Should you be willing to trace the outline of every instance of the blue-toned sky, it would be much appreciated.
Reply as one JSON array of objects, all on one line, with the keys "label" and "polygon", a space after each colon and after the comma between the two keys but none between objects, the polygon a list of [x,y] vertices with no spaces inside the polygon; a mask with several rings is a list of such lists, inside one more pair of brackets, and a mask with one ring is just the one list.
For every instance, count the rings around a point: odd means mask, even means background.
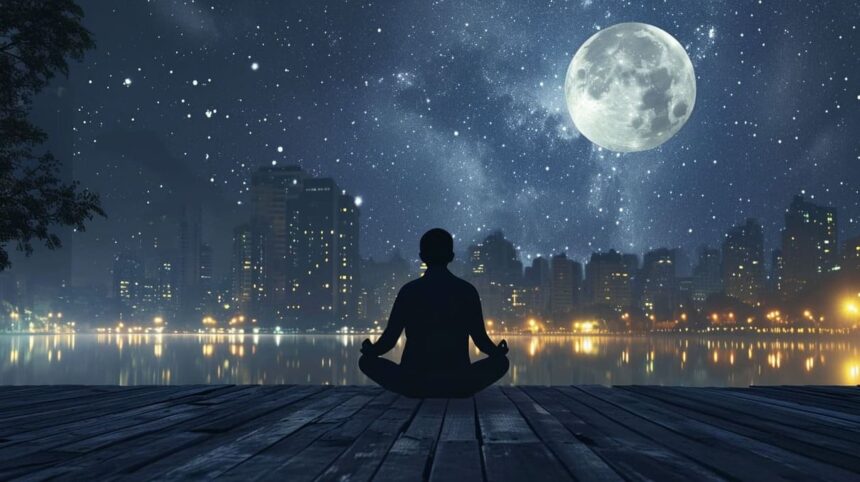
[{"label": "blue-toned sky", "polygon": [[[582,260],[594,250],[613,248],[640,253],[654,247],[718,244],[728,227],[750,215],[763,221],[768,248],[775,247],[785,208],[797,192],[838,208],[841,236],[860,234],[860,4],[847,1],[505,1],[241,1],[81,1],[98,47],[71,69],[67,101],[72,114],[60,127],[73,132],[74,174],[86,185],[101,192],[110,217],[75,239],[76,270],[83,279],[103,277],[113,254],[132,244],[175,243],[177,211],[188,200],[204,200],[208,236],[225,268],[231,226],[247,216],[251,171],[266,164],[298,164],[311,173],[333,177],[343,188],[362,198],[362,253],[379,257],[397,248],[412,256],[421,232],[438,225],[449,229],[463,245],[498,227],[529,256],[563,250]],[[698,93],[693,115],[677,136],[656,150],[618,155],[600,150],[578,134],[564,105],[564,73],[576,49],[597,30],[627,21],[646,22],[668,31],[685,47],[695,67]]]}]

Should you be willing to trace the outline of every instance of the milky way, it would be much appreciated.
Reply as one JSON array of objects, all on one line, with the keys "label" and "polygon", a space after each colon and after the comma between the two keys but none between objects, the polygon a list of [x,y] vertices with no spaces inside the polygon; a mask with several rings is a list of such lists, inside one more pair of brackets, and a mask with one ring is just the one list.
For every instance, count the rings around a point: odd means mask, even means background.
[{"label": "milky way", "polygon": [[[361,252],[380,258],[396,248],[413,257],[420,233],[434,225],[450,229],[463,246],[498,227],[522,249],[523,258],[564,250],[579,260],[594,250],[614,248],[639,253],[659,245],[693,248],[703,243],[718,244],[728,227],[751,215],[763,220],[768,248],[774,248],[790,196],[802,192],[839,209],[840,237],[860,233],[860,57],[860,10],[850,2],[742,2],[626,3],[593,1],[441,2],[412,1],[350,2],[101,2],[81,2],[98,47],[71,69],[67,98],[73,114],[62,129],[73,129],[74,173],[84,184],[101,192],[110,217],[75,239],[75,254],[89,259],[79,276],[101,280],[113,254],[127,246],[175,243],[178,205],[202,199],[207,209],[207,232],[225,273],[231,226],[247,216],[251,171],[266,164],[298,164],[311,173],[332,177],[346,190],[363,198]],[[620,155],[597,149],[576,131],[564,105],[564,74],[575,50],[598,29],[630,21],[650,23],[672,34],[685,47],[695,66],[698,88],[695,112],[678,135],[656,150]]]}]

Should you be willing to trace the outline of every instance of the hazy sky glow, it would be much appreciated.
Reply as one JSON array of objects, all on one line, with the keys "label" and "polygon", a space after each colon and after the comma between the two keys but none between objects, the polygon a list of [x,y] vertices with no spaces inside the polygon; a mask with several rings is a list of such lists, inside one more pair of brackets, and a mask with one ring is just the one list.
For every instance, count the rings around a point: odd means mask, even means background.
[{"label": "hazy sky glow", "polygon": [[[110,218],[75,240],[75,253],[92,257],[80,274],[89,278],[103,277],[112,254],[131,244],[175,243],[177,208],[190,199],[203,199],[208,209],[209,233],[220,260],[228,255],[229,229],[247,215],[251,172],[258,166],[295,163],[314,174],[330,176],[351,193],[362,197],[362,253],[381,257],[396,247],[413,256],[418,236],[429,227],[445,226],[466,244],[499,227],[520,247],[525,257],[563,250],[580,260],[595,250],[612,248],[641,253],[653,247],[717,244],[729,226],[751,215],[763,220],[768,248],[774,247],[790,197],[799,191],[839,208],[840,238],[860,233],[860,6],[846,1],[630,2],[599,1],[433,2],[413,0],[393,2],[81,1],[99,47],[71,71],[70,89],[74,115],[63,128],[74,129],[75,176],[102,193]],[[574,51],[598,29],[629,21],[651,23],[671,33],[686,49],[696,69],[698,91],[694,113],[680,133],[657,150],[619,155],[599,150],[576,132],[564,105],[563,78]]]}]

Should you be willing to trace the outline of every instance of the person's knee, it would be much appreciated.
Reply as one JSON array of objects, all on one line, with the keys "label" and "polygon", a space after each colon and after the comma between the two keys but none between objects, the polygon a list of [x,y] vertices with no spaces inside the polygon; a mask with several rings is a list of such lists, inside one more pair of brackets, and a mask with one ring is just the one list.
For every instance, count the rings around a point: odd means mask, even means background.
[{"label": "person's knee", "polygon": [[492,365],[494,373],[498,373],[500,377],[507,373],[509,369],[510,365],[509,358],[505,355],[497,355],[499,356],[492,357],[493,361]]},{"label": "person's knee", "polygon": [[375,357],[373,357],[366,355],[362,355],[359,359],[359,367],[362,372],[366,375],[370,376],[369,372],[373,372],[374,361]]}]

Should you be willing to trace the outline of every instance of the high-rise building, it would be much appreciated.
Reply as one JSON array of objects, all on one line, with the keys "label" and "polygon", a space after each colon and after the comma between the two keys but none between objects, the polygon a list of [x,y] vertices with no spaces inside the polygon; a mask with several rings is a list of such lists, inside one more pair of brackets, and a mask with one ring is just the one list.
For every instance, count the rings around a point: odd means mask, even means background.
[{"label": "high-rise building", "polygon": [[254,296],[261,326],[280,326],[287,329],[329,328],[353,324],[357,319],[357,288],[359,272],[359,208],[355,198],[342,191],[331,178],[312,178],[295,166],[261,168],[252,178],[253,219],[251,250],[252,273],[255,258],[260,255],[262,260],[259,279],[251,281],[260,295]]},{"label": "high-rise building", "polygon": [[245,314],[251,314],[249,310],[254,292],[255,269],[257,266],[255,262],[254,252],[253,233],[250,224],[244,224],[235,228],[233,234],[233,245],[231,263],[231,299],[238,312]]},{"label": "high-rise building", "polygon": [[302,191],[297,198],[287,202],[289,228],[296,231],[296,236],[288,241],[288,251],[294,255],[288,260],[287,295],[286,312],[290,321],[301,327],[310,327],[326,322],[334,322],[339,318],[335,311],[339,306],[339,295],[337,271],[340,266],[340,250],[337,244],[340,233],[335,234],[339,204],[339,193],[333,179],[305,179]]},{"label": "high-rise building", "polygon": [[619,253],[613,249],[605,253],[593,253],[586,267],[586,283],[593,303],[597,305],[605,305],[616,311],[620,312],[632,306],[634,301],[633,286],[634,275],[638,268],[638,259],[635,255]]},{"label": "high-rise building", "polygon": [[486,237],[480,245],[480,258],[484,267],[484,274],[493,282],[503,284],[512,284],[519,283],[522,275],[523,268],[516,249],[514,245],[505,238],[502,231],[495,231]]},{"label": "high-rise building", "polygon": [[204,290],[212,288],[213,278],[213,269],[212,265],[213,259],[212,249],[210,245],[203,242],[200,247],[200,254],[199,258],[200,266],[199,270],[200,276],[200,282],[201,286]]},{"label": "high-rise building", "polygon": [[300,233],[294,203],[303,191],[305,175],[299,166],[267,166],[259,169],[253,174],[251,182],[253,246],[254,254],[260,257],[260,276],[255,281],[256,287],[254,309],[261,318],[261,323],[274,325],[284,318],[288,300],[288,292],[292,292],[292,287],[288,287],[288,273],[295,267],[297,253],[292,249],[296,248]]},{"label": "high-rise building", "polygon": [[334,284],[336,288],[335,296],[337,320],[345,324],[355,324],[358,320],[357,308],[358,294],[360,283],[360,259],[359,240],[360,236],[359,211],[360,202],[354,197],[342,190],[337,198],[335,218],[335,231],[333,235],[336,257]]},{"label": "high-rise building", "polygon": [[511,242],[506,239],[501,231],[494,231],[480,243],[469,247],[470,279],[478,291],[485,308],[484,313],[488,319],[499,320],[511,319],[515,318],[514,312],[522,308],[519,294],[514,295],[514,291],[522,283],[522,265],[515,247]]},{"label": "high-rise building", "polygon": [[162,256],[159,260],[156,272],[158,296],[158,305],[165,311],[171,310],[175,309],[175,295],[176,277],[173,266],[173,261],[169,258]]},{"label": "high-rise building", "polygon": [[726,294],[752,305],[756,304],[760,299],[764,283],[763,244],[763,231],[757,220],[750,218],[743,224],[737,225],[731,228],[726,235],[722,247],[722,270],[724,286]]},{"label": "high-rise building", "polygon": [[565,319],[572,313],[579,303],[582,280],[582,268],[580,264],[567,258],[565,252],[551,257],[551,286],[549,306],[552,319],[557,322],[569,321]]},{"label": "high-rise building", "polygon": [[771,261],[768,288],[773,293],[782,293],[784,290],[783,281],[784,283],[784,272],[785,268],[783,252],[779,249],[774,249],[771,254]]},{"label": "high-rise building", "polygon": [[[199,306],[201,292],[200,277],[200,259],[202,240],[201,213],[200,206],[189,206],[184,210],[180,225],[180,248],[179,253],[176,294],[180,311],[185,318],[196,311]],[[186,322],[192,321],[187,319]]]},{"label": "high-rise building", "polygon": [[114,258],[112,273],[113,278],[112,287],[112,294],[113,298],[119,301],[123,314],[127,316],[133,314],[139,309],[144,281],[143,267],[138,256],[128,252],[125,252],[118,255]]},{"label": "high-rise building", "polygon": [[707,246],[701,246],[698,250],[698,258],[697,263],[693,269],[691,298],[694,306],[698,309],[702,307],[709,296],[722,292],[723,288],[721,273],[721,258],[719,249],[713,249]]},{"label": "high-rise building", "polygon": [[644,256],[642,268],[640,272],[641,296],[640,305],[646,313],[655,315],[656,320],[667,320],[672,318],[675,307],[677,292],[676,265],[676,251],[665,247],[647,252]]},{"label": "high-rise building", "polygon": [[389,260],[383,261],[376,261],[372,259],[362,260],[361,277],[361,304],[362,318],[377,326],[384,327],[400,288],[410,280],[410,269],[409,262],[402,257],[399,252],[394,252]]},{"label": "high-rise building", "polygon": [[843,250],[842,263],[842,269],[852,273],[860,274],[860,235],[846,240]]},{"label": "high-rise building", "polygon": [[527,300],[526,301],[529,314],[541,317],[546,316],[549,312],[549,307],[551,294],[552,278],[552,274],[550,262],[545,258],[538,256],[532,260],[532,265],[525,268],[524,281],[524,285],[528,290]]},{"label": "high-rise building", "polygon": [[785,227],[782,233],[782,250],[784,265],[782,291],[783,296],[791,296],[800,292],[820,279],[823,274],[831,271],[838,265],[837,228],[836,208],[823,207],[807,201],[801,196],[795,196],[785,215]]}]

